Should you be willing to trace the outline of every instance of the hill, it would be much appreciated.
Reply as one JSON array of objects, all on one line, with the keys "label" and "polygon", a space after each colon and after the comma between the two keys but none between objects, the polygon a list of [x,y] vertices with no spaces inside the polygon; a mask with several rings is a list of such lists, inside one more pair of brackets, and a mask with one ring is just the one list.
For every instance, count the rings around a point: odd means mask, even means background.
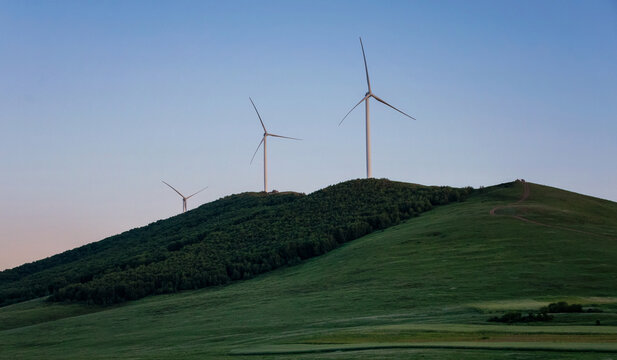
[{"label": "hill", "polygon": [[[400,224],[350,242],[326,254],[290,267],[283,267],[250,280],[199,290],[152,297],[109,308],[79,304],[48,303],[39,299],[0,308],[0,358],[23,359],[117,358],[132,359],[212,358],[291,359],[582,359],[615,358],[617,337],[617,204],[539,185],[528,183],[529,197],[519,203],[525,184],[517,182],[476,191],[465,201],[442,206]],[[554,314],[552,322],[521,325],[505,325],[488,322],[488,318],[511,311],[529,312],[555,301],[566,301],[604,312]]]},{"label": "hill", "polygon": [[429,187],[382,180],[369,179],[349,181],[306,195],[295,193],[247,193],[229,196],[202,206],[192,211],[77,248],[43,260],[0,272],[0,306],[48,295],[55,301],[83,301],[99,304],[112,304],[151,295],[224,284],[234,280],[243,279],[328,252],[341,244],[412,217],[437,205],[463,199],[471,190],[445,187]]}]

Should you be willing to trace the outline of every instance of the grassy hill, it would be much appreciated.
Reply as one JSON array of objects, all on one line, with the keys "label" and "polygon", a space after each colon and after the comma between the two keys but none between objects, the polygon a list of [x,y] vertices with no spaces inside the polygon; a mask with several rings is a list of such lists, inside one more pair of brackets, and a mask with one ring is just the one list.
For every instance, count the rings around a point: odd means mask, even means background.
[{"label": "grassy hill", "polygon": [[32,263],[0,272],[0,306],[47,295],[54,301],[81,301],[99,304],[110,304],[141,298],[145,296],[225,284],[234,280],[245,279],[264,272],[322,254],[346,242],[412,217],[437,205],[463,199],[471,189],[457,189],[446,187],[429,187],[384,180],[371,179],[349,181],[325,188],[308,195],[293,193],[247,193],[229,196],[202,206],[192,211],[139,228]]},{"label": "grassy hill", "polygon": [[[79,358],[104,359],[239,358],[262,359],[408,359],[608,359],[617,357],[617,204],[531,183],[527,200],[518,203],[526,184],[517,182],[476,191],[468,200],[438,207],[400,224],[347,243],[329,253],[243,281],[224,286],[151,297],[111,307],[77,304],[50,303],[37,299],[0,308],[0,358],[20,359],[37,358],[56,359]],[[566,301],[604,312],[554,314],[551,322],[509,325],[487,322],[489,317],[512,311],[530,312],[555,301]]]}]

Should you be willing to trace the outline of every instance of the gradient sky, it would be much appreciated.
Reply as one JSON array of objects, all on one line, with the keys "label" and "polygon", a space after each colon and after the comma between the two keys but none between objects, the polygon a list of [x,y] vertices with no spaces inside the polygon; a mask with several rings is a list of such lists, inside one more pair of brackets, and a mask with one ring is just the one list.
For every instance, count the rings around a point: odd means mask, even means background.
[{"label": "gradient sky", "polygon": [[262,154],[248,164],[263,133],[248,98],[253,97],[270,132],[305,139],[300,142],[272,138],[269,142],[269,188],[308,193],[343,180],[365,177],[364,110],[360,107],[338,128],[339,119],[364,95],[366,88],[359,36],[363,37],[374,93],[417,118],[414,122],[375,102],[371,102],[373,176],[431,185],[486,186],[519,178],[617,201],[617,1],[186,1],[0,1],[0,269],[10,268],[179,213],[182,199],[160,182],[165,180],[187,194],[209,185],[209,189],[189,200],[189,209],[229,194],[262,189]]}]

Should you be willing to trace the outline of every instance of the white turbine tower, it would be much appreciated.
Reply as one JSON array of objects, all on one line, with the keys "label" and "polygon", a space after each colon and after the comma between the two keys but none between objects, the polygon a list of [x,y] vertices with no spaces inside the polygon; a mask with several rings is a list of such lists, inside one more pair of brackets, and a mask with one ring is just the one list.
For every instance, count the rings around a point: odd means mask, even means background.
[{"label": "white turbine tower", "polygon": [[206,187],[196,192],[191,195],[187,196],[185,196],[172,186],[164,181],[161,181],[172,189],[182,197],[183,205],[183,211],[181,212],[186,212],[187,210],[187,200],[197,194],[208,188]]},{"label": "white turbine tower", "polygon": [[267,192],[267,137],[269,136],[297,140],[302,140],[295,138],[289,137],[268,133],[259,113],[252,99],[249,97],[250,100],[258,116],[260,122],[264,130],[264,134],[251,160],[251,165],[259,149],[263,142],[264,158],[264,192],[268,193]]},{"label": "white turbine tower", "polygon": [[416,121],[416,119],[391,105],[374,94],[372,92],[370,82],[365,54],[361,38],[360,37],[360,41],[363,55],[365,68],[368,90],[364,97],[349,111],[341,121],[338,126],[340,126],[348,115],[359,105],[364,101],[365,103],[366,129],[366,159],[367,179],[372,177],[371,165],[370,144],[370,124],[369,101],[371,97],[406,116]]}]

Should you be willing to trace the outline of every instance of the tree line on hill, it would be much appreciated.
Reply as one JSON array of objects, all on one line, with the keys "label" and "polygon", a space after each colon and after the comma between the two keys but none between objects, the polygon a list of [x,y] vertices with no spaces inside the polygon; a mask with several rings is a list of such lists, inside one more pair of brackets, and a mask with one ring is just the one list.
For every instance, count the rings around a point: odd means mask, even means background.
[{"label": "tree line on hill", "polygon": [[349,181],[328,187],[308,195],[293,193],[247,193],[229,196],[202,206],[189,212],[139,228],[32,263],[0,272],[0,306],[37,297],[49,295],[50,301],[81,301],[99,304],[110,304],[137,299],[150,295],[224,284],[234,280],[246,279],[273,269],[326,253],[344,243],[418,215],[434,206],[462,200],[471,192],[472,188],[429,187],[378,179]]}]

